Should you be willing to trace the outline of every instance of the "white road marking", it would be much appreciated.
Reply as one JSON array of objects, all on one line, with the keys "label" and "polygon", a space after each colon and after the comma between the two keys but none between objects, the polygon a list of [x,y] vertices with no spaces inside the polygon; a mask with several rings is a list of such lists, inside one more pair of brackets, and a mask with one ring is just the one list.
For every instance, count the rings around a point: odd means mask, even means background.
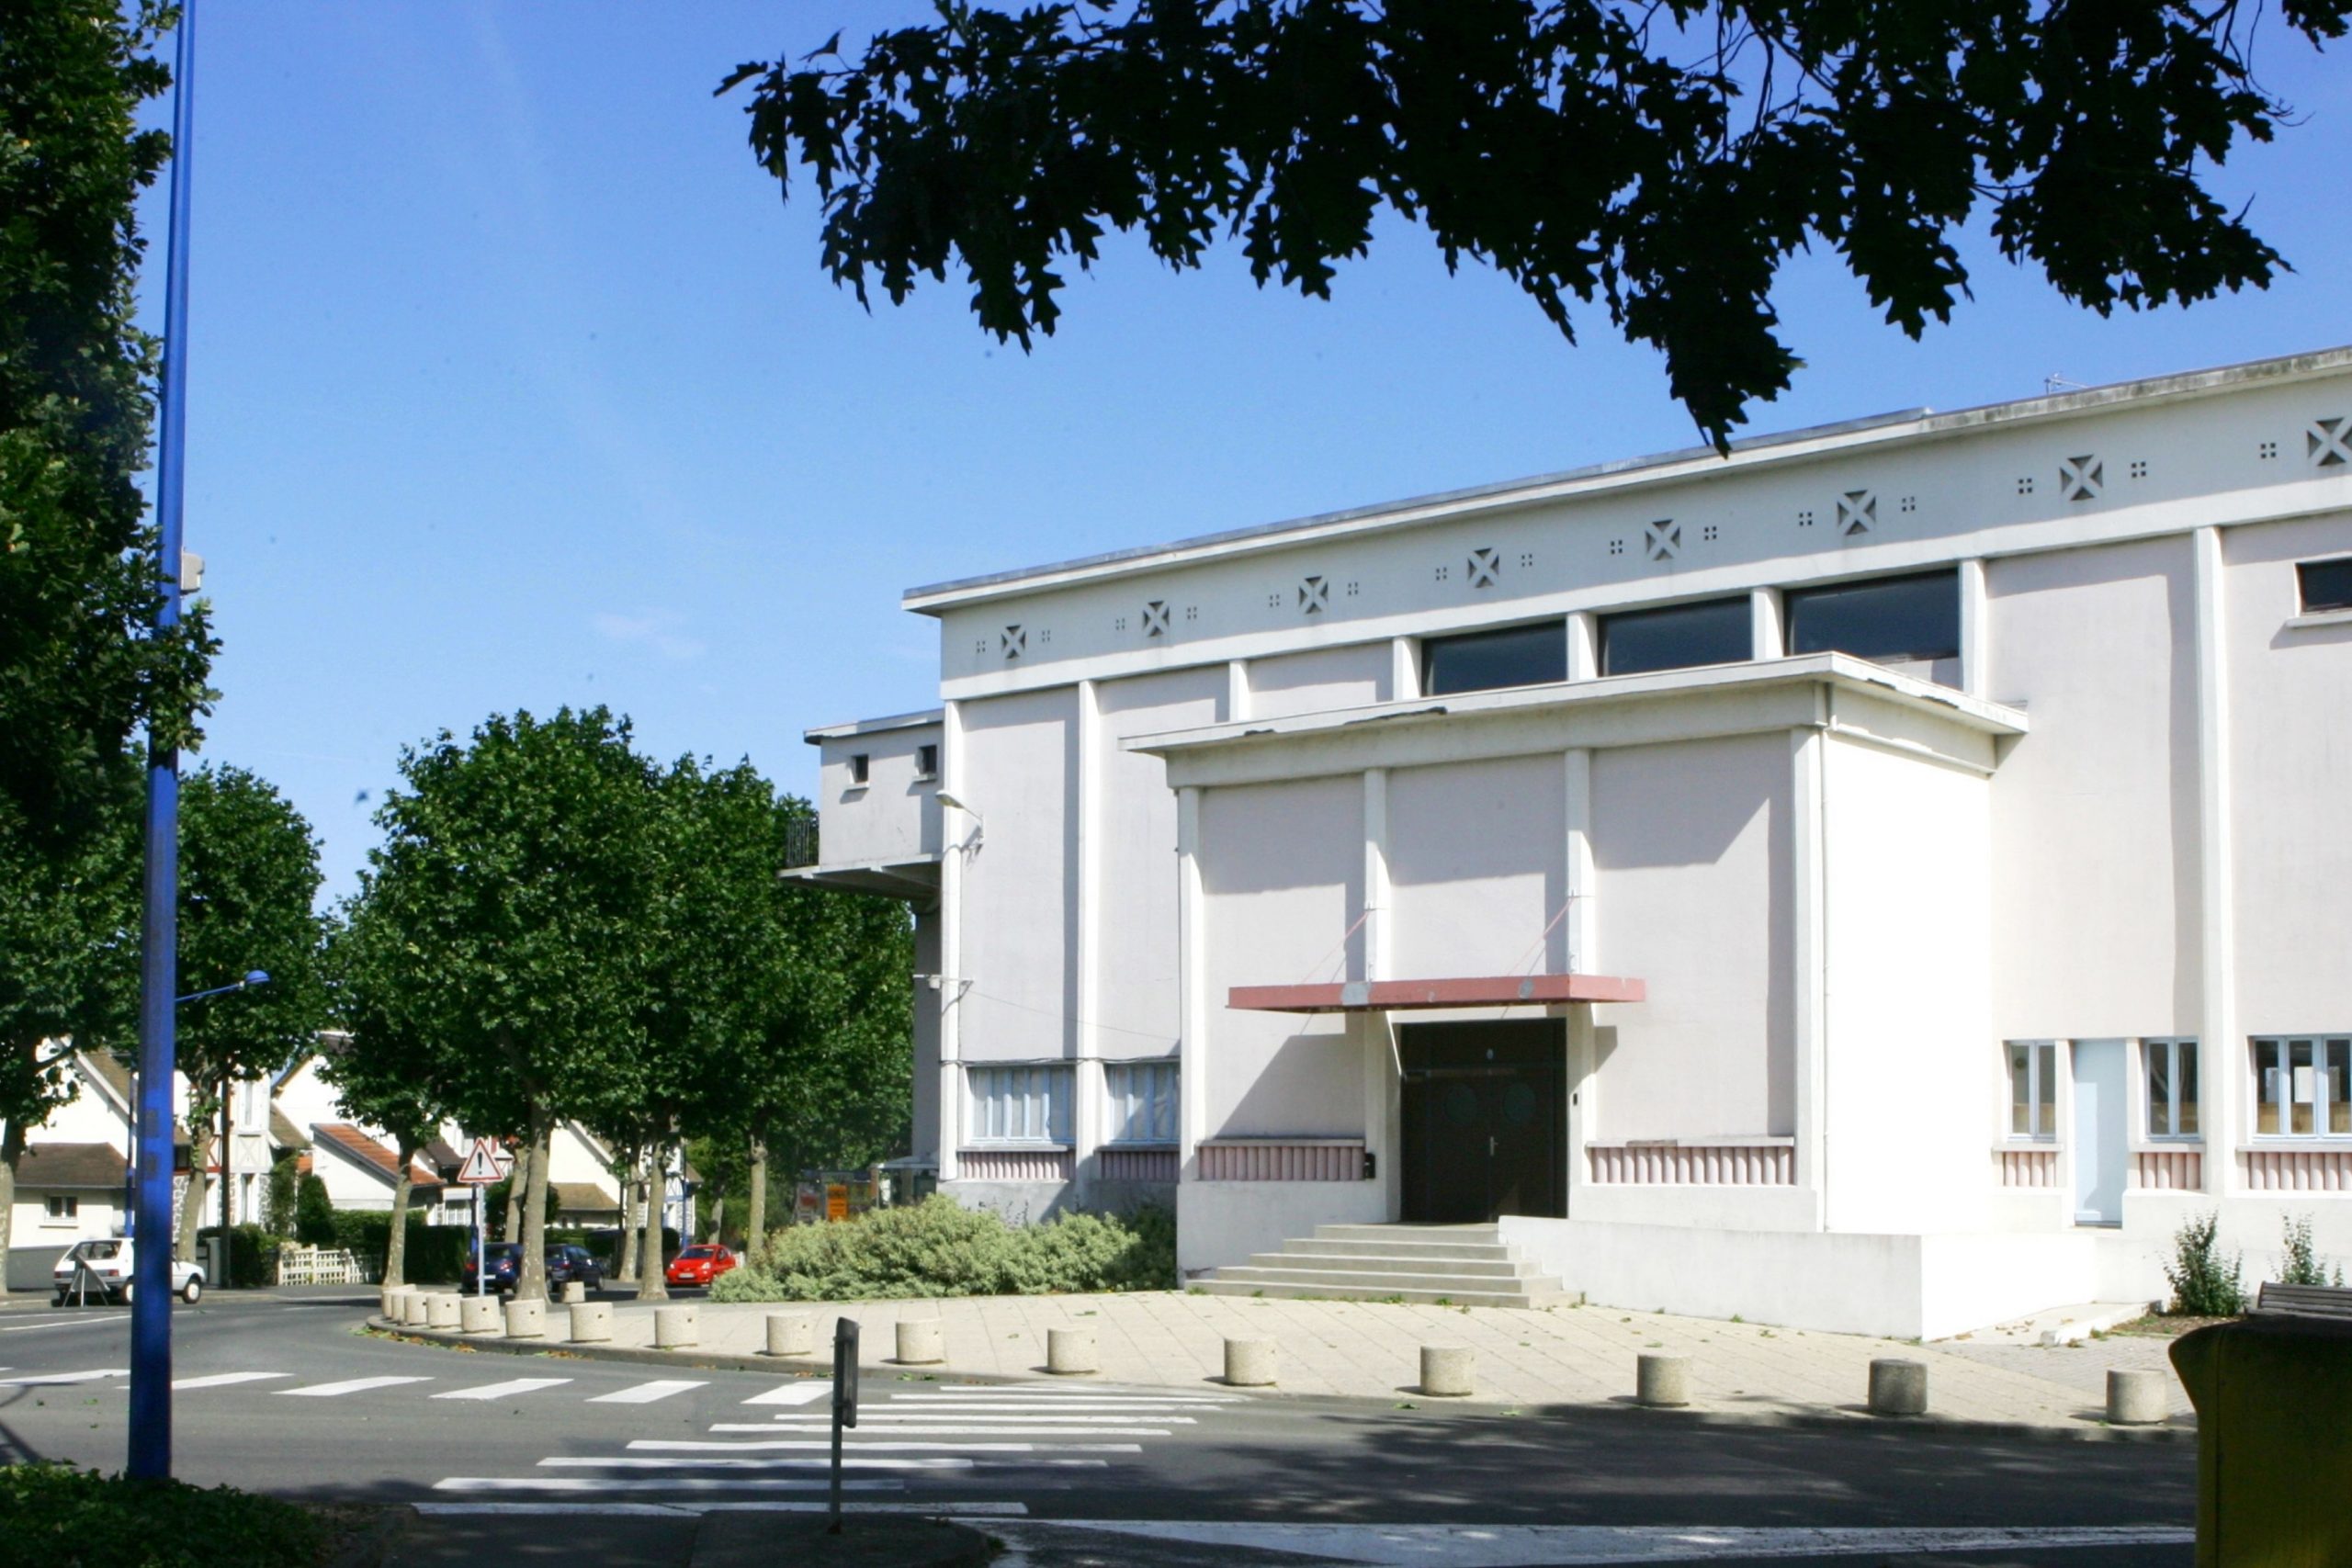
[{"label": "white road marking", "polygon": [[[844,1450],[862,1453],[918,1450],[945,1450],[958,1452],[1043,1452],[1141,1453],[1140,1443],[1081,1443],[1078,1444],[894,1442],[860,1439],[844,1443]],[[631,1450],[665,1451],[830,1450],[830,1439],[797,1439],[741,1442],[724,1442],[684,1439],[634,1439],[628,1445]]]},{"label": "white road marking", "polygon": [[215,1374],[175,1380],[171,1386],[175,1391],[198,1390],[286,1378],[293,1374],[279,1372],[247,1371]]},{"label": "white road marking", "polygon": [[1770,1528],[1287,1524],[1274,1523],[1077,1520],[1021,1528],[1081,1530],[1213,1546],[1278,1551],[1382,1568],[1406,1568],[1440,1562],[1455,1568],[1583,1568],[1782,1557],[1852,1556],[2192,1544],[2193,1529],[2159,1526],[2028,1528]]},{"label": "white road marking", "polygon": [[639,1384],[610,1393],[591,1398],[585,1403],[611,1403],[626,1404],[650,1404],[673,1395],[707,1385],[704,1381],[680,1380],[659,1380]]},{"label": "white road marking", "polygon": [[[829,1507],[829,1504],[777,1500],[751,1502],[617,1503],[423,1502],[412,1505],[421,1515],[458,1517],[473,1516],[537,1517],[585,1515],[621,1517],[692,1517],[711,1512],[807,1512]],[[949,1509],[933,1503],[861,1502],[859,1513],[914,1513],[944,1517],[1000,1518],[1026,1517],[1029,1509],[1024,1502],[958,1501]]]},{"label": "white road marking", "polygon": [[[830,1467],[830,1459],[771,1459],[690,1457],[674,1458],[633,1456],[615,1457],[563,1456],[542,1459],[538,1465],[550,1468],[704,1469],[752,1470],[824,1470]],[[1108,1468],[1108,1460],[1054,1460],[1034,1463],[949,1458],[930,1460],[858,1460],[854,1449],[844,1448],[843,1468],[912,1470],[1003,1468]]]},{"label": "white road marking", "polygon": [[50,1329],[101,1325],[127,1321],[128,1313],[114,1313],[101,1317],[62,1319],[18,1325],[0,1328],[0,1332],[10,1333],[27,1332]]},{"label": "white road marking", "polygon": [[832,1393],[831,1382],[820,1380],[780,1384],[744,1401],[744,1404],[756,1405],[778,1404],[797,1406],[814,1403],[830,1397]]},{"label": "white road marking", "polygon": [[[1082,1411],[1075,1414],[964,1409],[875,1407],[868,1404],[860,1410],[860,1422],[955,1421],[975,1421],[1013,1426],[1038,1424],[1050,1425],[1111,1425],[1138,1422],[1172,1425],[1198,1425],[1198,1416],[1150,1411],[1137,1411],[1112,1414]],[[778,1413],[769,1418],[774,1423],[821,1421],[830,1417],[813,1415]]]},{"label": "white road marking", "polygon": [[426,1376],[378,1376],[307,1386],[275,1392],[277,1396],[334,1397],[381,1388],[432,1381]]},{"label": "white road marking", "polygon": [[935,1402],[921,1399],[898,1407],[927,1413],[968,1414],[986,1412],[1016,1412],[1029,1414],[1063,1411],[1137,1414],[1192,1409],[1211,1402],[1182,1400],[1136,1402],[1059,1400],[1042,1401]]},{"label": "white road marking", "polygon": [[[829,1487],[830,1480],[814,1478],[709,1478],[678,1477],[639,1480],[596,1477],[448,1477],[434,1483],[433,1490],[474,1493],[591,1493],[640,1491],[815,1491]],[[893,1480],[843,1480],[843,1490],[901,1490],[903,1483]]]},{"label": "white road marking", "polygon": [[[1038,1424],[989,1423],[975,1425],[920,1425],[901,1424],[868,1427],[862,1413],[858,1431],[922,1436],[987,1436],[1024,1435],[1064,1437],[1159,1437],[1170,1435],[1169,1428],[1128,1426],[1104,1427],[1070,1426],[1049,1422]],[[829,1425],[814,1423],[772,1425],[720,1423],[708,1428],[714,1432],[829,1433]]]},{"label": "white road marking", "polygon": [[477,1387],[443,1393],[430,1397],[438,1400],[490,1401],[526,1394],[569,1383],[574,1380],[566,1377],[553,1378],[520,1378]]},{"label": "white road marking", "polygon": [[30,1387],[63,1385],[128,1376],[128,1369],[105,1369],[60,1373],[34,1374],[0,1380],[0,1387]]}]

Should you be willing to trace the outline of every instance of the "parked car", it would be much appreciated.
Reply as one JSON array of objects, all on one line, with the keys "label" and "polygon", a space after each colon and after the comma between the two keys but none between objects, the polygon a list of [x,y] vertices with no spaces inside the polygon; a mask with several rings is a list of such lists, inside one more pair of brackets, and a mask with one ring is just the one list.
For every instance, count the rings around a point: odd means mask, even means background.
[{"label": "parked car", "polygon": [[[512,1292],[518,1283],[523,1249],[518,1243],[488,1244],[483,1249],[482,1270],[486,1280],[486,1289],[503,1294]],[[470,1292],[479,1290],[475,1258],[469,1253],[462,1265],[461,1281],[464,1291]]]},{"label": "parked car", "polygon": [[709,1285],[720,1275],[738,1267],[739,1258],[729,1248],[715,1244],[695,1244],[684,1247],[665,1269],[665,1277],[672,1285]]},{"label": "parked car", "polygon": [[[131,1238],[89,1238],[76,1243],[59,1260],[52,1271],[55,1306],[96,1291],[107,1302],[130,1303],[133,1298],[134,1250]],[[171,1266],[172,1289],[185,1303],[196,1303],[203,1292],[205,1279],[201,1266],[175,1259]]]},{"label": "parked car", "polygon": [[548,1247],[545,1255],[548,1283],[552,1286],[577,1281],[589,1291],[601,1290],[604,1280],[601,1261],[584,1247],[566,1244]]}]

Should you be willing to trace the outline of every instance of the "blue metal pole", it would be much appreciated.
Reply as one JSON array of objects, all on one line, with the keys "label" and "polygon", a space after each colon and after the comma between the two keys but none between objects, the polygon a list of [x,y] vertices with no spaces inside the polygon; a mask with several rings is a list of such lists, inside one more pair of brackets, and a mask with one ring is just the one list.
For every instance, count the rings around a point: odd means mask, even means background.
[{"label": "blue metal pole", "polygon": [[[178,767],[176,750],[151,741],[145,835],[141,1009],[141,1068],[138,1089],[138,1184],[133,1258],[128,1472],[136,1478],[169,1478],[172,1454],[171,1371],[173,1124],[175,1038]],[[162,597],[154,620],[158,635],[168,635],[179,624],[187,361],[194,0],[185,0],[177,37],[157,491],[157,568]]]}]

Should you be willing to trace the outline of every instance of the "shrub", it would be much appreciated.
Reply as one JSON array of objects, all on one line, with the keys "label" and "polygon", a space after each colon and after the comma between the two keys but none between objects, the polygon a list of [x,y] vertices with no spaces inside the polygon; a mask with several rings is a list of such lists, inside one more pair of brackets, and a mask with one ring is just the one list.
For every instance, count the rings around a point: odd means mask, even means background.
[{"label": "shrub", "polygon": [[2224,1266],[2217,1246],[2218,1211],[2188,1221],[2175,1235],[2175,1259],[2164,1269],[2174,1293],[2171,1313],[2181,1316],[2219,1317],[2241,1315],[2246,1309],[2242,1277],[2242,1255],[2233,1255]]},{"label": "shrub", "polygon": [[934,1195],[919,1205],[874,1211],[854,1221],[779,1229],[761,1257],[720,1277],[711,1292],[718,1301],[819,1301],[1170,1288],[1175,1278],[1173,1218],[1163,1210],[1144,1209],[1128,1219],[1076,1213],[1034,1226],[1010,1226],[993,1212],[966,1208],[948,1196]]},{"label": "shrub", "polygon": [[[458,1282],[464,1264],[473,1249],[470,1227],[454,1225],[429,1225],[422,1214],[412,1212],[407,1217],[403,1270],[404,1282],[422,1284]],[[390,1211],[333,1210],[333,1235],[322,1246],[347,1249],[380,1272],[387,1261],[392,1216]]]},{"label": "shrub", "polygon": [[298,1156],[288,1151],[277,1158],[266,1179],[263,1194],[262,1224],[274,1237],[290,1237],[295,1232],[299,1173],[297,1168]]},{"label": "shrub", "polygon": [[110,1568],[196,1568],[222,1563],[312,1564],[322,1560],[331,1543],[327,1530],[313,1516],[294,1505],[223,1487],[205,1489],[173,1481],[136,1481],[42,1461],[0,1467],[0,1568],[105,1563]]},{"label": "shrub", "polygon": [[[265,1288],[275,1283],[275,1265],[281,1240],[261,1224],[243,1224],[231,1227],[229,1279],[212,1282],[244,1289]],[[199,1240],[219,1237],[220,1226],[204,1226],[199,1232]]]},{"label": "shrub", "polygon": [[2345,1277],[2341,1265],[2333,1270],[2332,1277],[2318,1256],[2313,1246],[2312,1216],[2306,1214],[2301,1217],[2288,1216],[2282,1219],[2285,1250],[2276,1277],[2278,1283],[2298,1286],[2344,1286]]},{"label": "shrub", "polygon": [[335,1247],[335,1209],[323,1180],[313,1173],[300,1178],[296,1205],[294,1231],[296,1238],[304,1245],[315,1247]]}]

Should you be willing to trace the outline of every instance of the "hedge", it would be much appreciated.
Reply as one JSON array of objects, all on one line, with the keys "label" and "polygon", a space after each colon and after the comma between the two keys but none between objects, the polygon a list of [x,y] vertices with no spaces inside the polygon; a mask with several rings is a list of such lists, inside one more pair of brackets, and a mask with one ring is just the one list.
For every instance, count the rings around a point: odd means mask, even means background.
[{"label": "hedge", "polygon": [[919,1205],[873,1211],[853,1221],[784,1228],[771,1235],[766,1251],[715,1281],[711,1299],[743,1302],[815,1301],[1170,1289],[1175,1284],[1174,1219],[1165,1208],[1145,1207],[1126,1218],[1075,1213],[1035,1225],[1012,1226],[991,1211],[967,1209],[948,1196],[935,1194]]},{"label": "hedge", "polygon": [[225,1487],[201,1488],[169,1480],[138,1481],[40,1461],[0,1467],[0,1568],[205,1568],[224,1562],[301,1566],[320,1562],[335,1543],[317,1517],[297,1506]]}]

